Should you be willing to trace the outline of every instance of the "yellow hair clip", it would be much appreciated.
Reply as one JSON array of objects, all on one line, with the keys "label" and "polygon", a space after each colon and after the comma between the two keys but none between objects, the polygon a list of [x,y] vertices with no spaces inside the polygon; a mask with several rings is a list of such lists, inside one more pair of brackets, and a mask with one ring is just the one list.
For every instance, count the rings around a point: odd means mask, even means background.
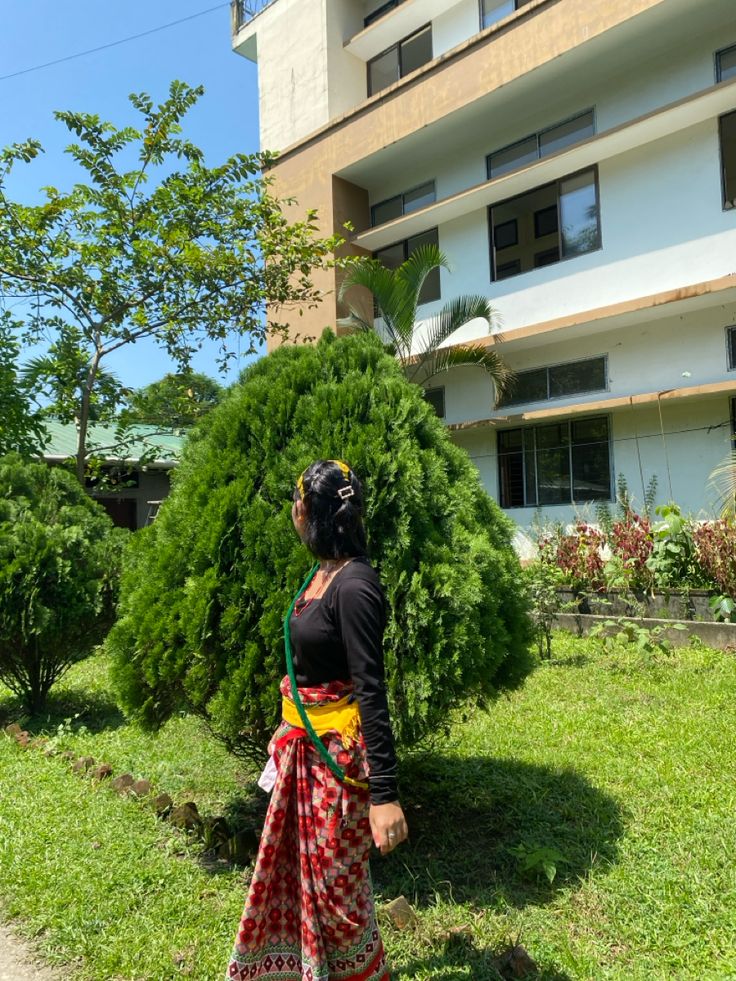
[{"label": "yellow hair clip", "polygon": [[341,470],[346,480],[349,480],[351,471],[349,466],[344,462],[340,460],[330,460],[329,462],[336,464]]}]

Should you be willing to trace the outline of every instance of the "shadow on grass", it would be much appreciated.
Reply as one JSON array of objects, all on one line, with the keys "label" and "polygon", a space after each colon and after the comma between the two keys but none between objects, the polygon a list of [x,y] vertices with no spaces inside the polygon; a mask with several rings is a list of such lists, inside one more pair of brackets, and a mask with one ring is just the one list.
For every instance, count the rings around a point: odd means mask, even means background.
[{"label": "shadow on grass", "polygon": [[[402,767],[402,799],[410,830],[410,841],[385,859],[377,856],[372,865],[378,891],[389,898],[403,894],[419,907],[433,903],[438,895],[449,900],[493,908],[503,904],[518,908],[548,903],[559,889],[585,875],[595,865],[616,861],[617,842],[623,831],[622,815],[616,802],[576,773],[504,759],[477,757],[461,759],[434,754],[412,758]],[[543,865],[547,859],[556,867],[553,882],[548,882]],[[530,870],[523,869],[524,859],[538,854]]]},{"label": "shadow on grass", "polygon": [[494,981],[511,977],[524,977],[529,981],[571,981],[570,975],[553,967],[539,965],[538,970],[523,974],[516,974],[511,971],[499,971],[498,966],[500,952],[487,949],[482,950],[469,946],[465,946],[452,951],[441,952],[413,960],[399,967],[392,967],[392,978],[396,981],[415,978],[418,972],[432,971],[435,981]]},{"label": "shadow on grass", "polygon": [[111,696],[104,691],[90,692],[81,687],[68,689],[52,690],[48,697],[46,707],[42,712],[29,716],[18,697],[8,693],[6,697],[0,699],[0,727],[12,722],[19,722],[33,735],[54,733],[59,725],[68,719],[73,719],[75,727],[85,726],[92,733],[108,730],[113,730],[125,725],[127,720]]}]

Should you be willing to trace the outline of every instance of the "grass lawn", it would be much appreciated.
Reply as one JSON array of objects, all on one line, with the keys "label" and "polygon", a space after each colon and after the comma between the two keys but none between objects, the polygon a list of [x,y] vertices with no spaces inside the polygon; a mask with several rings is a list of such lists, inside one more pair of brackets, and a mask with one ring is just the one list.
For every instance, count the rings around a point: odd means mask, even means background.
[{"label": "grass lawn", "polygon": [[[435,749],[405,760],[402,786],[412,843],[372,867],[379,902],[404,894],[417,908],[417,925],[401,933],[385,923],[385,935],[395,979],[449,981],[497,979],[493,956],[517,939],[529,950],[545,979],[736,979],[736,658],[698,647],[660,655],[596,652],[593,642],[558,636],[554,661],[539,666],[519,689],[456,724]],[[200,863],[198,851],[143,806],[71,774],[66,763],[0,737],[0,906],[52,964],[64,964],[69,979],[158,981],[181,977],[220,981],[241,912],[247,872]],[[79,713],[63,745],[148,779],[179,801],[194,799],[204,813],[219,813],[252,798],[252,778],[190,718],[174,719],[155,737],[126,725],[106,685],[106,662],[97,657],[75,668],[57,688],[48,718],[33,721],[33,731],[53,733],[59,721]],[[18,714],[12,696],[0,688],[0,721],[7,722]],[[469,935],[447,941],[448,929],[467,926]]]}]

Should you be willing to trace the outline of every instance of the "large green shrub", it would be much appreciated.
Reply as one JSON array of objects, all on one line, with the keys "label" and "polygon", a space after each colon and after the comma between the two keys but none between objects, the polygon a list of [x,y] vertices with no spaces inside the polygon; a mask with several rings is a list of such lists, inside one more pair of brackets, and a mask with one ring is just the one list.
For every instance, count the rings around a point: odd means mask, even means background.
[{"label": "large green shrub", "polygon": [[398,737],[405,744],[441,727],[449,709],[463,698],[490,695],[500,667],[524,648],[530,636],[517,559],[511,547],[511,525],[485,493],[466,454],[452,444],[441,422],[374,335],[356,335],[339,339],[328,333],[316,346],[282,347],[248,369],[221,406],[213,410],[188,443],[172,492],[152,526],[134,536],[123,580],[119,620],[106,642],[114,657],[114,673],[125,710],[155,726],[183,707],[202,715],[233,750],[249,757],[261,752],[278,716],[278,681],[284,673],[282,617],[312,562],[291,526],[291,497],[297,475],[316,458],[346,458],[365,482],[368,541],[392,608],[386,639],[388,683]]},{"label": "large green shrub", "polygon": [[32,714],[42,709],[50,688],[72,664],[84,658],[102,640],[112,621],[124,532],[113,527],[112,522],[100,506],[90,499],[69,472],[40,463],[25,463],[19,455],[10,454],[0,459],[0,680],[20,697]]}]

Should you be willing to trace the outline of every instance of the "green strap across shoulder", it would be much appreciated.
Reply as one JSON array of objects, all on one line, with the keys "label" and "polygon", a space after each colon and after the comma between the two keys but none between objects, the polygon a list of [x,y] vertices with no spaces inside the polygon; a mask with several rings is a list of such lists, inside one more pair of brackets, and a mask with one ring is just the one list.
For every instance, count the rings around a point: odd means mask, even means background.
[{"label": "green strap across shoulder", "polygon": [[299,695],[294,666],[290,635],[290,620],[298,601],[310,584],[319,567],[317,562],[312,568],[300,589],[294,598],[284,620],[284,635],[287,671],[290,681],[293,700],[304,727],[312,742],[325,763],[336,777],[342,782],[346,782],[346,776],[343,770],[333,758],[324,744],[314,729]]}]

